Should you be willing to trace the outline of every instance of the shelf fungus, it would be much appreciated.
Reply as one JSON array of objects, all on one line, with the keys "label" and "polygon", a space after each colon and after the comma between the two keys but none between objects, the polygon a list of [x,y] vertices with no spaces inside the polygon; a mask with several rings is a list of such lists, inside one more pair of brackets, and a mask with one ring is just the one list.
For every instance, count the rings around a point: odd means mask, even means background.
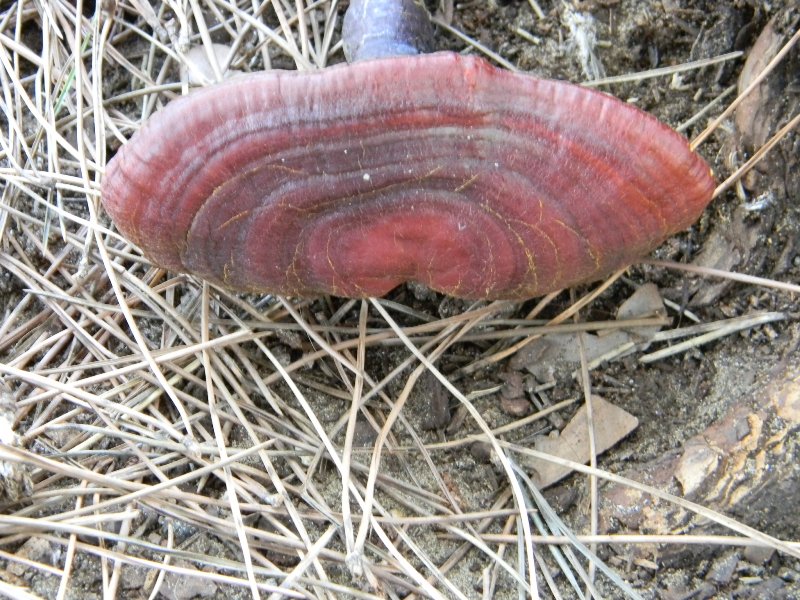
[{"label": "shelf fungus", "polygon": [[[346,37],[350,63],[311,72],[272,71],[239,76],[176,100],[151,117],[108,164],[102,191],[103,204],[121,232],[159,266],[195,275],[234,290],[304,296],[326,293],[346,297],[381,296],[405,281],[416,281],[453,296],[477,299],[523,299],[598,278],[647,254],[668,237],[694,223],[710,200],[715,185],[706,162],[690,149],[685,139],[650,115],[604,93],[495,68],[483,59],[449,52],[414,54],[420,42],[414,33],[410,50],[395,44],[386,57],[370,43],[365,55]],[[349,10],[364,10],[354,1]]]}]

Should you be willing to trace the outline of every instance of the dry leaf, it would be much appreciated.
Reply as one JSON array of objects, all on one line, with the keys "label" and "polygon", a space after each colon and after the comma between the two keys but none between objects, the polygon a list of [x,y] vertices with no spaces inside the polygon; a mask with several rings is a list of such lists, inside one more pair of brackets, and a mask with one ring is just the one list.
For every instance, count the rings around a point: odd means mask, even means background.
[{"label": "dry leaf", "polygon": [[[589,462],[589,435],[586,406],[582,406],[560,434],[538,439],[534,444],[535,450],[584,464]],[[592,405],[596,453],[600,454],[613,446],[634,430],[638,425],[638,419],[626,411],[597,396],[592,396]],[[547,487],[561,480],[571,472],[570,468],[540,459],[529,458],[523,462],[531,472],[534,481],[540,489]]]}]

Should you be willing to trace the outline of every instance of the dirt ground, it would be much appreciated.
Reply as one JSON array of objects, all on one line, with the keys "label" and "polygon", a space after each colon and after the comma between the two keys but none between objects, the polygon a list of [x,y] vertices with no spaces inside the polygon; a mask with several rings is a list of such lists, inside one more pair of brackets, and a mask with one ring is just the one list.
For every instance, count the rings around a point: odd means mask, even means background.
[{"label": "dirt ground", "polygon": [[[615,330],[622,336],[612,343],[604,332],[592,331],[582,339],[589,358],[609,353],[587,375],[591,393],[636,419],[636,427],[597,458],[597,469],[653,487],[643,490],[600,478],[595,502],[589,476],[573,473],[545,488],[542,499],[528,498],[542,516],[546,502],[575,535],[650,535],[646,541],[585,543],[642,597],[671,599],[800,598],[799,546],[774,547],[771,540],[800,541],[800,308],[796,292],[669,268],[651,261],[633,266],[577,315],[579,323],[613,322],[624,302],[644,287],[656,290],[665,319],[661,332],[708,323],[734,324],[762,318],[672,355],[645,363],[643,356],[679,343],[650,329]],[[0,580],[43,598],[56,598],[67,561],[73,561],[64,598],[101,598],[117,558],[127,556],[115,589],[118,598],[147,598],[157,584],[159,598],[250,598],[224,476],[179,484],[180,491],[197,496],[114,506],[140,511],[130,523],[110,520],[103,529],[145,542],[139,545],[76,533],[80,548],[68,545],[69,531],[49,526],[75,507],[80,485],[99,490],[87,504],[134,490],[80,475],[78,467],[127,481],[124,468],[139,469],[145,459],[127,448],[124,435],[101,420],[87,395],[52,411],[60,427],[41,426],[46,404],[24,402],[53,387],[5,368],[2,383],[22,449],[76,469],[30,462],[28,490],[5,496],[0,514]],[[652,0],[540,1],[542,19],[527,0],[428,3],[439,19],[493,51],[522,72],[576,82],[600,80],[741,52],[724,61],[676,73],[597,86],[651,113],[692,139],[734,99],[747,55],[767,26],[784,42],[800,27],[800,13],[791,2]],[[492,448],[470,436],[481,432],[471,416],[429,371],[413,387],[381,458],[377,487],[383,524],[403,523],[388,532],[394,544],[443,597],[520,598],[515,578],[496,564],[498,557],[517,569],[517,535],[508,477]],[[585,400],[576,334],[538,338],[499,358],[498,353],[533,334],[510,334],[514,327],[541,325],[558,316],[597,284],[560,293],[526,324],[539,299],[505,305],[475,332],[488,335],[451,344],[435,365],[462,392],[493,431],[563,402],[565,407],[497,436],[530,478],[542,477],[534,458],[516,450],[535,447],[565,428]],[[310,540],[331,538],[320,557],[333,588],[314,587],[320,571],[308,570],[294,588],[303,597],[429,597],[371,530],[367,554],[380,585],[349,573],[341,527],[342,476],[318,440],[296,393],[252,339],[230,351],[215,369],[244,373],[236,398],[256,398],[243,409],[270,445],[272,467],[296,503]],[[795,128],[743,180],[714,199],[698,223],[656,249],[653,259],[736,272],[793,284],[800,282],[800,134]],[[725,121],[698,149],[721,183],[800,110],[800,51],[796,46],[757,93],[758,101]],[[303,561],[286,539],[299,540],[291,512],[282,511],[272,476],[254,454],[238,469],[244,523],[265,535],[250,535],[258,566],[283,572],[261,580],[277,585]],[[341,448],[354,384],[349,373],[324,353],[291,372],[292,380],[336,446]],[[321,348],[275,300],[240,295],[240,304],[221,298],[255,331],[267,331],[265,341],[281,366],[297,365]],[[2,264],[1,313],[18,326],[43,312],[49,320],[28,328],[29,343],[0,336],[0,361],[13,367],[35,342],[59,330],[64,322],[50,304],[37,300],[15,312],[32,284],[7,260]],[[463,315],[476,306],[409,284],[389,294],[393,317],[405,328]],[[305,322],[342,328],[324,338],[330,344],[358,337],[360,303],[328,298],[296,305]],[[198,417],[193,423],[208,433],[216,430],[206,410],[205,369],[197,361],[168,370],[170,383]],[[384,424],[393,406],[375,395],[356,423],[353,454],[360,490],[366,481],[377,432],[365,414]],[[171,479],[192,472],[192,449],[144,444],[144,426],[125,429]],[[375,382],[408,362],[409,350],[397,339],[367,347],[364,369]],[[33,271],[48,272],[51,254],[24,236],[25,219],[10,211],[8,224],[3,252],[12,257],[26,246]],[[132,304],[143,333],[153,353],[170,346],[168,321],[151,302]],[[548,569],[563,597],[578,596],[545,544],[537,545],[540,597],[553,597],[540,570]],[[199,332],[198,285],[183,278],[167,295]],[[229,452],[253,446],[251,432],[232,417],[223,426]],[[130,398],[143,398],[161,386],[144,366],[129,387]],[[384,387],[388,398],[399,399],[414,375],[408,365]],[[130,73],[106,71],[106,95],[130,90]],[[628,597],[599,567],[596,597]],[[440,25],[436,48],[465,52],[466,43]],[[462,539],[438,517],[495,511],[495,516],[460,520]],[[89,374],[126,365],[100,353],[87,362]],[[57,363],[33,363],[19,368],[36,376],[57,378]],[[113,384],[100,381],[85,391],[117,399],[123,376]],[[90,219],[75,190],[65,197],[68,212]],[[162,397],[148,415],[181,421]],[[371,332],[390,329],[373,305],[366,319]],[[155,567],[166,555],[176,569],[158,583]],[[221,309],[214,337],[236,330]],[[117,107],[135,120],[143,105],[136,99]],[[467,538],[481,538],[494,554],[472,547],[459,555]],[[15,207],[41,216],[43,209],[23,197]],[[188,576],[202,571],[239,578],[238,582]],[[96,312],[101,314],[115,298],[106,285]],[[701,544],[655,536],[709,536]],[[136,481],[154,487],[159,479],[146,469]],[[82,268],[75,248],[65,261],[75,273]],[[14,516],[45,520],[46,528],[11,520]],[[105,441],[91,441],[91,427],[106,428]],[[441,580],[431,568],[453,558]],[[290,66],[290,60],[276,51],[272,66]],[[18,189],[6,183],[3,210]],[[734,534],[747,535],[753,543],[720,540]],[[737,523],[696,512],[699,505]],[[109,463],[93,463],[92,452],[112,457]],[[697,503],[680,505],[655,490]],[[695,121],[693,116],[720,95],[721,99]],[[113,339],[107,346],[119,357],[126,353]],[[60,501],[45,493],[60,488],[67,489]],[[281,326],[258,325],[259,313]],[[109,135],[106,145],[112,153],[120,143]],[[59,350],[80,355],[74,343]],[[35,39],[36,18],[26,31]],[[630,341],[631,352],[614,352]],[[92,552],[92,545],[114,553]]]}]

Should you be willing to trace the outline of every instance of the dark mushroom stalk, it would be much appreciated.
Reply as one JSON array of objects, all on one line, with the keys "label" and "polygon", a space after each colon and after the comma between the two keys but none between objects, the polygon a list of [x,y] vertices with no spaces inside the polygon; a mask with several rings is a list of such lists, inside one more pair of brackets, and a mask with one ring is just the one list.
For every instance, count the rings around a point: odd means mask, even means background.
[{"label": "dark mushroom stalk", "polygon": [[[273,71],[237,77],[177,100],[152,117],[108,165],[102,191],[104,205],[120,230],[155,263],[176,271],[188,272],[234,290],[304,296],[323,293],[351,297],[381,296],[405,281],[416,281],[453,296],[476,299],[524,299],[601,277],[648,253],[666,238],[694,223],[710,200],[715,185],[706,162],[690,150],[685,139],[649,115],[604,93],[495,68],[483,59],[446,52],[414,55],[427,43],[418,26],[431,28],[423,8],[412,0],[353,1],[345,18],[345,49],[354,63],[308,73]],[[379,34],[361,28],[377,23]]]},{"label": "dark mushroom stalk", "polygon": [[432,53],[433,47],[434,29],[426,8],[416,0],[353,0],[345,13],[342,29],[342,38],[344,54],[348,62],[378,58]]}]

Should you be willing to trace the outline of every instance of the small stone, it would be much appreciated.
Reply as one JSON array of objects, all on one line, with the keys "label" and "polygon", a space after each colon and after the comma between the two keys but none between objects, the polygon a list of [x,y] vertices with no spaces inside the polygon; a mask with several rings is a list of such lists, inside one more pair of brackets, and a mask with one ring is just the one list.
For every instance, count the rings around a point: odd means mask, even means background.
[{"label": "small stone", "polygon": [[517,371],[509,371],[500,375],[500,379],[505,382],[501,388],[501,395],[503,399],[517,399],[523,397],[525,393],[523,375]]},{"label": "small stone", "polygon": [[734,553],[715,559],[705,579],[719,585],[725,585],[730,582],[735,572],[737,566],[740,560],[738,554]]},{"label": "small stone", "polygon": [[703,483],[717,468],[719,459],[716,453],[705,441],[691,441],[686,443],[686,448],[675,470],[675,475],[682,487],[685,496],[689,497],[700,488]]},{"label": "small stone", "polygon": [[501,405],[505,413],[511,416],[521,418],[530,415],[532,412],[532,405],[526,398],[517,398],[513,399],[501,398]]},{"label": "small stone", "polygon": [[[39,563],[50,564],[48,558],[51,553],[51,547],[49,542],[39,537],[31,537],[23,544],[14,555],[20,558]],[[10,561],[7,567],[8,571],[17,576],[22,576],[27,570],[33,568],[26,564]]]},{"label": "small stone", "polygon": [[470,455],[478,461],[486,463],[490,461],[492,453],[492,449],[490,444],[486,442],[475,442],[470,447]]},{"label": "small stone", "polygon": [[449,404],[450,398],[449,393],[443,385],[430,373],[425,373],[419,382],[420,392],[428,401],[427,409],[422,418],[421,425],[422,429],[429,430],[444,429],[450,423],[451,417],[451,413]]},{"label": "small stone", "polygon": [[[217,591],[217,584],[209,579],[189,576],[182,574],[172,573],[168,573],[165,578],[161,591],[162,596],[168,600],[193,600],[197,598],[204,598],[213,597]],[[177,561],[176,566],[192,568],[194,566],[185,561]]]},{"label": "small stone", "polygon": [[754,565],[762,565],[766,563],[774,556],[775,552],[774,548],[767,547],[749,546],[744,549],[743,554],[743,558]]},{"label": "small stone", "polygon": [[356,421],[353,439],[354,446],[363,447],[371,447],[377,438],[377,433],[372,425],[364,419],[360,419]]},{"label": "small stone", "polygon": [[782,580],[787,582],[794,583],[800,580],[800,574],[797,570],[789,568],[784,567],[779,570],[778,575]]},{"label": "small stone", "polygon": [[786,593],[786,583],[778,577],[772,577],[761,582],[738,588],[734,593],[737,600],[760,600],[764,599],[777,600],[781,599],[786,600],[790,598]]},{"label": "small stone", "polygon": [[698,587],[690,589],[684,586],[674,589],[663,590],[660,596],[661,600],[706,600],[714,596],[715,592],[715,586],[708,582],[704,582]]}]

